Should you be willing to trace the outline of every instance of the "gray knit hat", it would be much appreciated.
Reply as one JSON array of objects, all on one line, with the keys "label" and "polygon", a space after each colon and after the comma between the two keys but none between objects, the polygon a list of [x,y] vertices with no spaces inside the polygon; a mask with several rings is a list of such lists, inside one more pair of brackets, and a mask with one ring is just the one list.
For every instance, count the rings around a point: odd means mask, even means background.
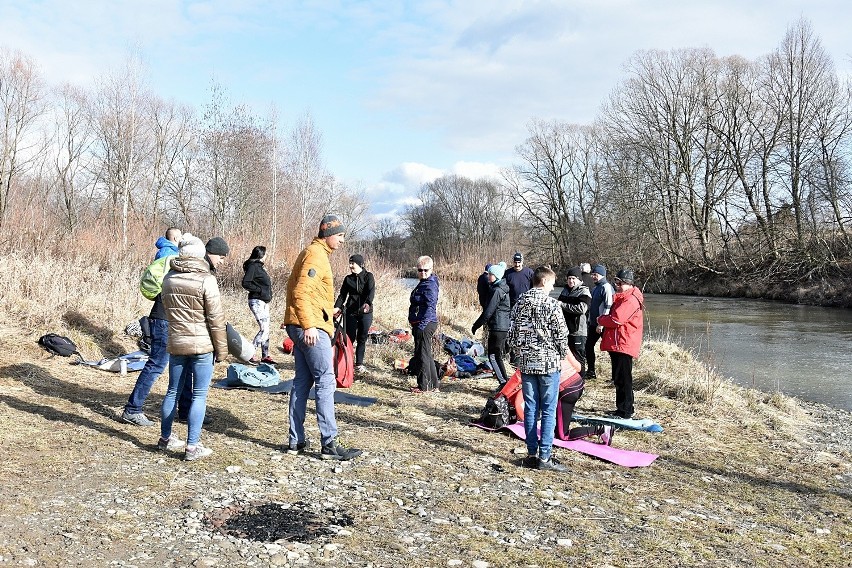
[{"label": "gray knit hat", "polygon": [[323,238],[338,234],[345,233],[346,231],[345,227],[339,217],[334,214],[328,214],[323,217],[319,227],[318,237]]}]

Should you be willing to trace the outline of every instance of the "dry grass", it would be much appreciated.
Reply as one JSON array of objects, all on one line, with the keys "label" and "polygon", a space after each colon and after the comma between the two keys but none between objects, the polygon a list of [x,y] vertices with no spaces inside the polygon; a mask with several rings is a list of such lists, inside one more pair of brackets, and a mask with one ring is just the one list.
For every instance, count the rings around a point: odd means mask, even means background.
[{"label": "dry grass", "polygon": [[[495,385],[491,380],[446,381],[440,395],[408,395],[413,380],[390,371],[393,359],[410,356],[411,345],[368,347],[368,376],[354,385],[350,393],[378,399],[371,407],[337,405],[343,439],[368,451],[338,472],[318,460],[284,457],[275,449],[286,437],[286,398],[255,392],[210,389],[209,409],[216,422],[202,437],[216,451],[210,460],[189,466],[151,452],[158,433],[119,422],[116,418],[136,378],[68,365],[68,359],[49,358],[34,342],[45,331],[68,332],[90,357],[135,347],[122,328],[151,307],[135,290],[138,268],[122,268],[121,263],[94,266],[83,261],[0,256],[0,477],[27,482],[2,485],[0,556],[20,560],[29,556],[48,566],[119,564],[134,556],[136,566],[163,565],[173,542],[156,528],[162,518],[187,518],[194,503],[215,492],[245,499],[286,502],[298,500],[300,479],[322,487],[357,488],[371,500],[352,505],[353,535],[335,539],[345,551],[329,565],[445,566],[450,558],[488,560],[492,565],[711,566],[846,566],[849,558],[852,464],[848,437],[831,437],[825,419],[839,432],[849,433],[849,413],[823,411],[816,423],[813,409],[783,396],[742,389],[721,380],[677,346],[648,341],[636,366],[638,412],[665,425],[664,434],[618,432],[615,446],[661,454],[652,467],[630,471],[568,451],[559,454],[571,472],[567,475],[540,474],[517,467],[519,441],[466,426]],[[384,328],[405,327],[409,294],[391,272],[377,273],[376,322]],[[472,293],[442,281],[442,327],[463,334],[477,315],[470,308]],[[590,383],[578,409],[587,412],[611,408],[615,393],[606,381],[608,357],[602,356],[598,381]],[[226,314],[246,336],[256,327],[241,292],[225,290]],[[246,557],[209,539],[204,546],[224,564],[241,565]],[[272,303],[273,343],[281,344],[282,301]],[[154,417],[167,385],[161,378],[152,391],[147,412]],[[292,359],[278,353],[284,378],[292,376]],[[572,547],[556,547],[556,538],[572,538]],[[226,466],[241,465],[239,476],[225,474]],[[309,437],[318,437],[314,420],[308,419]],[[219,364],[214,376],[224,376],[227,364]],[[447,519],[450,524],[433,524],[430,519]],[[414,544],[399,540],[414,534]]]}]

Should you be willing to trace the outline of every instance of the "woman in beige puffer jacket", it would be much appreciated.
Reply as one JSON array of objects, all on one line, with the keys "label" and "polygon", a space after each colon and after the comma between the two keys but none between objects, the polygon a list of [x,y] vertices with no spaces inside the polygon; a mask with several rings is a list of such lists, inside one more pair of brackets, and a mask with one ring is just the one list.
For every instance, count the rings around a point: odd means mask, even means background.
[{"label": "woman in beige puffer jacket", "polygon": [[[157,445],[162,449],[175,450],[183,447],[183,442],[171,434],[175,417],[177,392],[181,392],[184,375],[193,382],[192,402],[188,417],[188,430],[184,459],[191,461],[210,455],[213,451],[200,444],[201,427],[206,413],[206,397],[212,377],[214,361],[224,360],[227,352],[226,324],[216,277],[212,274],[204,246],[200,240],[189,233],[185,233],[180,243],[180,255],[171,262],[171,270],[163,280],[162,299],[169,325],[168,351],[170,355],[169,374],[169,386],[162,406],[161,417],[161,437]],[[190,373],[183,373],[186,367]]]}]

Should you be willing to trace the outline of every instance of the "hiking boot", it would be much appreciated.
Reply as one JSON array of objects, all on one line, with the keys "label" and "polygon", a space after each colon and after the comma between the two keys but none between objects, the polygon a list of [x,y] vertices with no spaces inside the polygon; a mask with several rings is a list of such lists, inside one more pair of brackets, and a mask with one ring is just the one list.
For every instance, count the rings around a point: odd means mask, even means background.
[{"label": "hiking boot", "polygon": [[184,459],[186,461],[193,461],[204,458],[210,456],[213,452],[213,450],[204,446],[200,442],[193,448],[188,448],[185,450]]},{"label": "hiking boot", "polygon": [[259,361],[270,365],[274,365],[278,363],[274,360],[269,356],[265,356]]},{"label": "hiking boot", "polygon": [[538,460],[537,456],[533,455],[527,455],[522,461],[521,465],[526,468],[537,469],[538,467]]},{"label": "hiking boot", "polygon": [[125,410],[121,417],[123,421],[139,426],[152,426],[156,423],[149,419],[142,413],[130,413]]},{"label": "hiking boot", "polygon": [[183,449],[186,443],[175,436],[171,436],[168,440],[161,438],[158,441],[157,446],[158,450],[165,452],[168,451],[179,451]]},{"label": "hiking boot", "polygon": [[362,454],[362,450],[353,448],[347,448],[342,444],[340,442],[336,437],[330,444],[322,447],[320,458],[326,460],[332,460],[347,461],[358,457]]},{"label": "hiking boot", "polygon": [[598,433],[599,439],[599,443],[605,445],[610,446],[614,435],[614,426],[610,425],[600,425]]},{"label": "hiking boot", "polygon": [[290,444],[284,448],[285,452],[291,455],[297,455],[301,454],[310,447],[310,441],[307,439],[304,440],[306,441],[298,443],[295,445]]},{"label": "hiking boot", "polygon": [[558,462],[555,458],[551,457],[550,459],[546,460],[538,459],[538,465],[537,469],[547,471],[552,471],[562,473],[567,471],[566,467]]}]

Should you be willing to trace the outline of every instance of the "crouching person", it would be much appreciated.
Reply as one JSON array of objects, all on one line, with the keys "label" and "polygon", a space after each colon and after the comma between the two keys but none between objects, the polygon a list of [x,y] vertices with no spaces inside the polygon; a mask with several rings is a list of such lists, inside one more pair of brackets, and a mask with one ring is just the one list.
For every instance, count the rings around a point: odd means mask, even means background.
[{"label": "crouching person", "polygon": [[188,428],[184,459],[191,461],[209,456],[213,451],[200,443],[200,435],[206,412],[206,399],[213,372],[214,362],[223,360],[227,353],[226,324],[217,279],[211,272],[225,257],[221,254],[210,254],[207,261],[205,245],[195,236],[185,232],[180,243],[178,258],[172,261],[170,272],[163,278],[162,299],[169,326],[168,351],[170,355],[169,370],[169,386],[161,409],[161,434],[158,449],[176,451],[184,447],[184,442],[172,434],[172,428],[176,415],[176,394],[182,390],[184,380],[192,380],[192,400],[187,418]]},{"label": "crouching person", "polygon": [[[534,271],[531,289],[520,296],[513,309],[507,339],[515,359],[515,367],[521,371],[522,389],[525,407],[524,414],[524,425],[528,455],[523,461],[523,466],[545,470],[563,472],[567,470],[552,457],[552,448],[556,424],[556,412],[559,390],[562,359],[569,353],[568,332],[559,303],[549,295],[554,286],[556,275],[549,267],[539,267]],[[539,413],[541,417],[540,438],[537,427],[537,420]]]}]

